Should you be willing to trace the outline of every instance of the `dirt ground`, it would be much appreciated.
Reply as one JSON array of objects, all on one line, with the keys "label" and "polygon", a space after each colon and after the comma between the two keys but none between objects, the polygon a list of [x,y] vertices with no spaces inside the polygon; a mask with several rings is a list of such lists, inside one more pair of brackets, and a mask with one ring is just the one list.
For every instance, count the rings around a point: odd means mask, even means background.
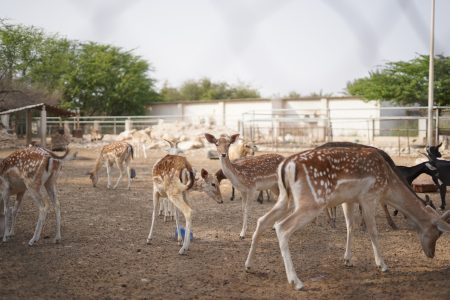
[{"label": "dirt ground", "polygon": [[[356,229],[353,247],[353,268],[345,267],[343,261],[346,233],[342,210],[338,209],[337,229],[331,229],[324,215],[292,236],[290,244],[294,264],[300,278],[305,283],[306,291],[296,292],[288,285],[275,233],[271,230],[265,233],[257,250],[254,270],[251,274],[244,271],[244,265],[257,219],[270,209],[274,202],[252,203],[249,216],[249,228],[246,240],[240,240],[238,236],[242,225],[241,200],[229,201],[230,187],[228,182],[223,185],[224,204],[217,204],[203,194],[192,192],[189,197],[194,210],[193,223],[194,238],[187,256],[178,255],[179,246],[174,238],[175,222],[163,222],[161,217],[157,220],[153,243],[147,246],[146,239],[149,231],[152,207],[152,188],[150,173],[153,163],[164,154],[160,151],[153,151],[148,159],[135,159],[132,164],[138,173],[130,191],[126,190],[126,180],[122,182],[117,190],[107,190],[105,170],[96,189],[92,187],[85,173],[93,166],[97,151],[78,149],[78,159],[66,162],[57,187],[62,208],[62,243],[53,244],[55,218],[53,208],[48,216],[41,240],[31,248],[27,243],[33,234],[38,211],[29,197],[24,200],[13,239],[0,245],[0,299],[298,299],[450,299],[450,234],[444,234],[437,243],[436,257],[428,260],[421,250],[418,238],[402,216],[393,218],[401,229],[394,231],[389,228],[380,209],[377,218],[381,246],[389,271],[383,274],[376,269],[368,234]],[[205,168],[216,171],[220,162],[206,159],[206,150],[191,151],[186,155],[196,169]],[[413,164],[413,159],[395,158],[398,163]],[[1,159],[12,151],[2,150],[0,154]],[[438,204],[438,194],[431,194],[432,199]]]}]

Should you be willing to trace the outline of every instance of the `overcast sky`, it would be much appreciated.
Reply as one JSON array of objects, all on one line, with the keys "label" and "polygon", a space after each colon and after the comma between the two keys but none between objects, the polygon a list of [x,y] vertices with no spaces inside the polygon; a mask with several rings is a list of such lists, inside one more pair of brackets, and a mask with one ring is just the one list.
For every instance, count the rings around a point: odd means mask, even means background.
[{"label": "overcast sky", "polygon": [[[233,84],[244,82],[259,90],[264,97],[287,94],[292,90],[304,95],[321,90],[326,93],[341,94],[348,81],[367,75],[369,71],[389,61],[409,60],[420,54],[428,54],[431,13],[431,0],[217,0],[9,0],[0,0],[0,16],[16,23],[39,26],[49,33],[58,33],[70,39],[112,44],[134,52],[149,61],[155,70],[150,76],[158,80],[158,87],[166,80],[173,86],[178,86],[186,80],[208,77],[215,81],[226,81]],[[435,54],[450,55],[450,0],[436,0]]]}]

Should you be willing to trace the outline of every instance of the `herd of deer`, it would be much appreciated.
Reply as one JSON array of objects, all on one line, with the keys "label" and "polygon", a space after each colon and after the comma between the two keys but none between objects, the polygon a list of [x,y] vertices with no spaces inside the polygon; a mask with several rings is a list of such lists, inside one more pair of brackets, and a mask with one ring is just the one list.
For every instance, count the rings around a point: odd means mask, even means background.
[{"label": "herd of deer", "polygon": [[[271,228],[275,229],[284,263],[288,281],[297,291],[305,287],[296,274],[289,248],[289,238],[296,231],[330,209],[342,204],[347,230],[347,239],[344,259],[346,266],[351,266],[352,251],[353,207],[358,203],[372,243],[376,265],[384,272],[388,269],[379,248],[375,218],[377,203],[391,206],[400,212],[416,226],[423,251],[430,258],[434,257],[436,241],[443,232],[450,232],[450,211],[440,214],[429,201],[424,201],[412,189],[409,183],[421,173],[428,173],[438,186],[441,193],[441,209],[445,209],[445,188],[450,182],[450,162],[440,160],[439,146],[426,148],[429,161],[413,167],[398,167],[385,152],[377,148],[351,143],[331,143],[286,157],[276,154],[251,155],[237,160],[230,157],[230,148],[238,139],[239,134],[215,136],[205,133],[205,139],[216,146],[222,169],[213,174],[204,169],[197,174],[187,159],[176,150],[176,143],[172,143],[168,154],[156,162],[152,170],[153,192],[153,204],[152,219],[147,243],[151,243],[159,199],[166,198],[175,208],[174,213],[178,234],[178,241],[182,246],[178,254],[186,254],[189,248],[192,216],[192,209],[187,201],[187,192],[195,190],[204,192],[218,203],[223,203],[219,185],[221,179],[227,178],[242,195],[243,223],[239,236],[242,240],[246,235],[249,203],[257,198],[261,191],[269,190],[279,198],[268,212],[258,219],[256,229],[252,236],[251,245],[245,264],[246,271],[252,269],[257,244],[263,231]],[[28,192],[39,208],[39,215],[34,234],[29,242],[30,246],[38,241],[50,206],[49,200],[41,195],[41,187],[45,188],[56,212],[56,230],[55,243],[61,239],[60,224],[60,206],[56,191],[56,184],[63,162],[69,151],[60,156],[44,148],[31,146],[14,152],[0,162],[0,178],[1,200],[4,207],[0,222],[0,234],[6,242],[14,233],[14,227],[17,214],[24,193]],[[126,170],[129,190],[133,173],[130,164],[133,154],[133,147],[125,142],[115,142],[103,147],[92,170],[88,173],[95,188],[101,166],[105,164],[108,177],[108,188],[116,188]],[[119,169],[120,174],[116,183],[112,187],[110,169],[115,163]],[[184,215],[186,224],[183,238],[178,221],[179,211]],[[12,209],[10,203],[10,195],[16,195],[16,200]],[[389,212],[385,208],[386,216],[390,219]]]}]

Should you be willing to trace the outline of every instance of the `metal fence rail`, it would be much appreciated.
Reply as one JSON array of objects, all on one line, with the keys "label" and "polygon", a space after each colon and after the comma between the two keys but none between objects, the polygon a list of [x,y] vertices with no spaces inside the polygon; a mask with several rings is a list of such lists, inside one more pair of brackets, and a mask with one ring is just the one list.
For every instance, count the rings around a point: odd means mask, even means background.
[{"label": "metal fence rail", "polygon": [[[353,108],[330,108],[326,110],[315,109],[303,110],[282,109],[266,111],[251,111],[243,114],[235,127],[243,137],[250,139],[261,145],[274,148],[287,148],[308,147],[330,141],[351,141],[375,145],[384,144],[395,145],[401,148],[408,148],[425,144],[428,124],[427,107],[382,107],[369,109]],[[118,134],[125,130],[127,122],[134,128],[141,129],[154,126],[161,122],[198,122],[198,117],[189,117],[177,115],[159,115],[157,116],[96,116],[74,117],[62,119],[57,117],[49,117],[47,123],[47,132],[50,134],[60,127],[65,127],[72,131],[78,130],[81,134],[90,133],[93,128],[100,128],[102,134]],[[435,107],[433,125],[437,139],[450,135],[450,107]],[[38,129],[40,118],[33,118],[32,128],[36,138],[39,131]]]}]

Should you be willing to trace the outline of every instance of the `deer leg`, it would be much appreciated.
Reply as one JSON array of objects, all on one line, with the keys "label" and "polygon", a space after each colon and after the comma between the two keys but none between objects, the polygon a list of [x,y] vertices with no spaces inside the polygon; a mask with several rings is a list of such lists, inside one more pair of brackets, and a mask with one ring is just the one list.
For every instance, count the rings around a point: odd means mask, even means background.
[{"label": "deer leg", "polygon": [[244,193],[241,192],[242,200],[243,220],[243,226],[239,236],[240,236],[240,239],[244,239],[247,228],[248,218],[248,208],[249,202],[253,201],[256,197],[256,191],[252,190],[251,190]]},{"label": "deer leg", "polygon": [[393,230],[397,230],[398,228],[395,223],[392,219],[389,212],[388,208],[386,204],[382,204],[382,207],[386,217],[388,223]]},{"label": "deer leg", "polygon": [[346,248],[344,256],[344,262],[345,266],[353,266],[352,262],[351,264],[352,252],[351,247],[352,243],[353,229],[353,217],[354,219],[353,210],[353,203],[343,203],[342,206],[345,218],[347,231],[347,235]]},{"label": "deer leg", "polygon": [[15,225],[17,217],[18,212],[25,192],[21,192],[16,195],[16,199],[12,213],[12,219],[10,231],[10,235],[13,236],[15,235]]},{"label": "deer leg", "polygon": [[150,230],[149,234],[147,238],[147,244],[150,244],[153,234],[153,230],[155,222],[156,212],[160,199],[160,195],[155,186],[153,186],[153,205],[152,218]]},{"label": "deer leg", "polygon": [[232,194],[230,198],[230,201],[233,201],[235,198],[235,189],[233,185],[232,187]]},{"label": "deer leg", "polygon": [[371,241],[373,249],[376,264],[381,270],[383,272],[387,271],[388,268],[384,261],[379,248],[378,238],[378,234],[376,226],[375,215],[375,205],[379,202],[374,199],[370,199],[366,198],[366,201],[359,203],[362,207],[362,211],[363,215]]},{"label": "deer leg", "polygon": [[302,290],[304,286],[302,282],[298,277],[294,268],[289,248],[289,238],[294,232],[312,221],[320,214],[321,210],[317,205],[308,203],[295,208],[292,214],[291,214],[281,221],[275,224],[275,228],[279,244],[285,267],[288,283],[292,285],[297,290]]},{"label": "deer leg", "polygon": [[[174,216],[176,225],[177,238],[178,244],[179,245],[181,246],[183,243],[183,237],[181,233],[181,228],[179,224],[179,217],[178,212],[175,208]],[[168,202],[170,202],[169,200]]]},{"label": "deer leg", "polygon": [[261,205],[262,204],[264,199],[262,198],[264,198],[263,191],[259,191],[258,197],[257,199],[257,203],[258,201]]},{"label": "deer leg", "polygon": [[10,217],[9,200],[10,197],[8,188],[4,188],[3,192],[2,192],[3,212],[4,223],[3,234],[3,242],[5,242],[9,239],[10,235],[10,229],[9,227],[11,215]]},{"label": "deer leg", "polygon": [[282,218],[287,213],[288,209],[288,200],[287,193],[285,192],[280,194],[278,200],[270,211],[258,219],[256,229],[252,237],[251,247],[246,260],[245,265],[246,270],[250,270],[253,265],[253,260],[255,253],[257,244],[260,238],[261,233],[270,228],[275,224],[275,222]]},{"label": "deer leg", "polygon": [[129,160],[126,165],[126,169],[128,181],[128,184],[127,189],[130,190],[131,184],[131,169],[129,165]]},{"label": "deer leg", "polygon": [[184,239],[182,248],[179,250],[179,254],[182,255],[186,255],[189,248],[190,242],[190,235],[192,219],[192,215],[193,211],[191,207],[183,200],[183,197],[180,198],[180,195],[168,195],[170,200],[179,211],[184,215],[186,222]]},{"label": "deer leg", "polygon": [[122,163],[117,160],[116,159],[116,164],[119,170],[119,176],[116,183],[113,188],[114,189],[116,189],[119,184],[121,179],[122,179],[123,173],[123,167],[124,169],[123,163]]},{"label": "deer leg", "polygon": [[55,209],[56,219],[56,232],[54,242],[57,243],[61,240],[61,217],[60,202],[57,196],[56,185],[53,178],[52,177],[51,181],[47,181],[45,185],[46,190],[53,205]]},{"label": "deer leg", "polygon": [[49,209],[49,205],[48,201],[44,200],[38,188],[37,189],[28,187],[28,190],[31,196],[37,205],[39,209],[39,215],[34,234],[32,238],[29,242],[29,246],[31,246],[37,241],[41,238],[40,237],[42,229],[44,223]]},{"label": "deer leg", "polygon": [[111,166],[107,160],[105,164],[107,173],[107,179],[108,183],[107,184],[107,188],[110,189],[111,187]]}]

